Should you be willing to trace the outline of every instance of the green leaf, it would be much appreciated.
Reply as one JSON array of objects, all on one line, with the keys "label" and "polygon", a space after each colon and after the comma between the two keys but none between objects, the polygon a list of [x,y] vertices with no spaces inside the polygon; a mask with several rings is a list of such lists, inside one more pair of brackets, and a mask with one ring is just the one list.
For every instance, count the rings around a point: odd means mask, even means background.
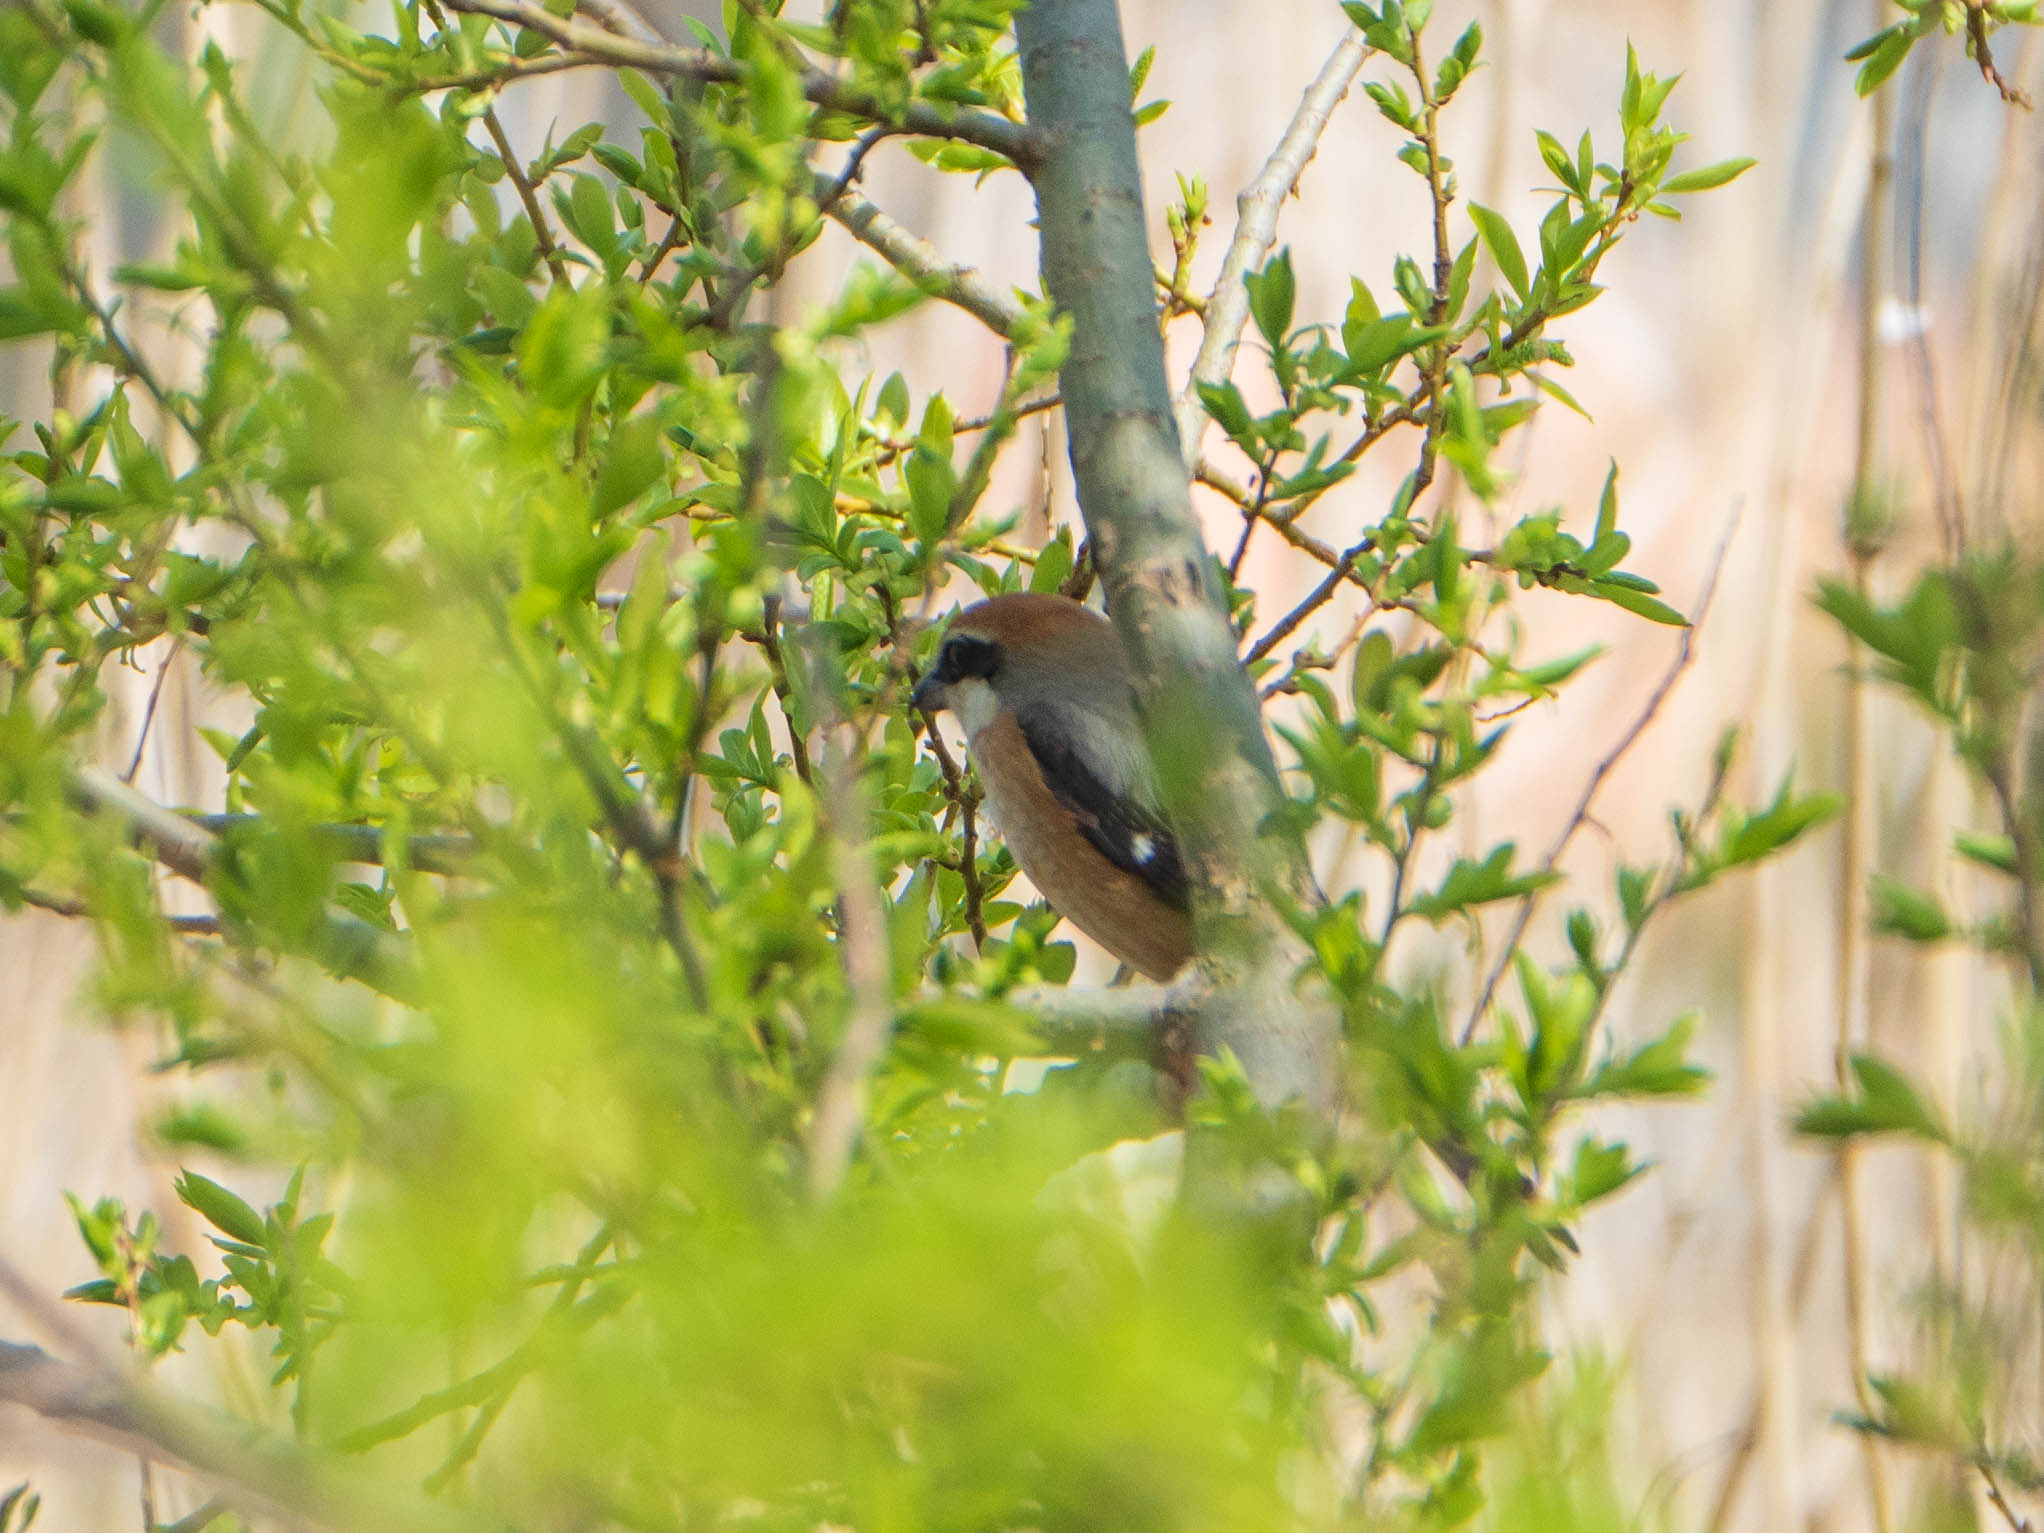
[{"label": "green leaf", "polygon": [[1390,362],[1408,353],[1424,342],[1411,314],[1403,312],[1374,320],[1353,328],[1344,325],[1344,342],[1347,349],[1350,375],[1358,377],[1374,373]]},{"label": "green leaf", "polygon": [[1933,943],[1953,935],[1953,926],[1941,902],[1933,892],[1912,887],[1892,879],[1876,875],[1870,883],[1871,912],[1870,921],[1875,931],[1922,943]]},{"label": "green leaf", "polygon": [[906,422],[911,410],[911,399],[907,383],[902,374],[898,371],[889,374],[875,399],[875,415],[877,419],[889,421],[898,426]]},{"label": "green leaf", "polygon": [[1505,842],[1480,861],[1459,858],[1437,889],[1412,899],[1408,908],[1413,913],[1436,923],[1475,905],[1526,896],[1559,881],[1561,874],[1542,870],[1514,874],[1509,869],[1517,850],[1515,843]]},{"label": "green leaf", "polygon": [[1381,708],[1381,702],[1376,701],[1379,681],[1387,674],[1395,658],[1395,647],[1389,635],[1381,629],[1372,629],[1362,639],[1355,649],[1351,681],[1352,708],[1359,714]]},{"label": "green leaf", "polygon": [[1589,593],[1654,622],[1673,627],[1689,627],[1688,620],[1678,611],[1663,601],[1632,586],[1606,576],[1589,582]]},{"label": "green leaf", "polygon": [[1945,1130],[1901,1073],[1872,1055],[1854,1055],[1850,1064],[1859,1090],[1855,1096],[1826,1096],[1812,1100],[1796,1115],[1795,1131],[1810,1136],[1835,1138],[1895,1132],[1937,1143],[1947,1142]]},{"label": "green leaf", "polygon": [[667,464],[660,422],[652,416],[635,416],[621,423],[611,432],[607,452],[591,493],[591,515],[599,519],[630,502],[662,478]]},{"label": "green leaf", "polygon": [[1246,437],[1253,431],[1254,419],[1239,389],[1230,380],[1218,384],[1200,383],[1197,387],[1198,396],[1207,413],[1232,437]]},{"label": "green leaf", "polygon": [[919,445],[904,463],[903,474],[910,491],[911,527],[926,546],[940,542],[947,531],[951,501],[957,490],[955,471],[950,461]]},{"label": "green leaf", "polygon": [[2019,871],[2013,839],[2002,835],[1992,835],[1961,831],[1955,834],[1954,845],[1957,854],[1975,863],[2012,876]]},{"label": "green leaf", "polygon": [[570,292],[557,288],[548,293],[515,345],[522,375],[540,399],[557,408],[569,408],[595,389],[606,368],[610,326],[602,295],[586,289]]},{"label": "green leaf", "polygon": [[263,1247],[266,1239],[264,1219],[249,1204],[228,1189],[196,1172],[185,1168],[173,1187],[180,1200],[234,1240],[251,1247]]},{"label": "green leaf", "polygon": [[1031,573],[1028,588],[1032,592],[1043,594],[1055,594],[1071,574],[1076,562],[1069,528],[1061,528],[1056,538],[1044,546]]},{"label": "green leaf", "polygon": [[1628,1145],[1621,1141],[1608,1144],[1591,1135],[1578,1143],[1569,1174],[1569,1189],[1575,1204],[1585,1206],[1609,1196],[1637,1177],[1645,1168],[1633,1160]]},{"label": "green leaf", "polygon": [[1694,1015],[1687,1015],[1677,1020],[1664,1034],[1630,1053],[1606,1062],[1573,1092],[1582,1099],[1640,1096],[1684,1096],[1698,1094],[1712,1078],[1709,1071],[1688,1061],[1687,1054],[1697,1024]]},{"label": "green leaf", "polygon": [[1517,238],[1508,221],[1500,214],[1479,204],[1472,203],[1468,210],[1480,238],[1506,280],[1522,301],[1529,297],[1530,285],[1526,260]]},{"label": "green leaf", "polygon": [[1726,869],[1758,861],[1794,841],[1804,832],[1837,814],[1845,803],[1843,795],[1836,793],[1818,793],[1798,799],[1791,797],[1789,784],[1785,781],[1769,807],[1749,817],[1731,816],[1718,855]]},{"label": "green leaf", "polygon": [[1906,57],[1915,39],[1912,27],[1906,23],[1899,23],[1854,51],[1866,58],[1854,81],[1855,92],[1864,99],[1890,78]]},{"label": "green leaf", "polygon": [[1252,315],[1259,330],[1273,348],[1281,347],[1289,333],[1296,296],[1296,284],[1288,247],[1270,260],[1261,272],[1249,274],[1245,279],[1249,294]]},{"label": "green leaf", "polygon": [[1663,182],[1659,190],[1662,195],[1693,193],[1714,189],[1732,181],[1757,162],[1751,158],[1742,157],[1724,160],[1698,169],[1678,174]]}]

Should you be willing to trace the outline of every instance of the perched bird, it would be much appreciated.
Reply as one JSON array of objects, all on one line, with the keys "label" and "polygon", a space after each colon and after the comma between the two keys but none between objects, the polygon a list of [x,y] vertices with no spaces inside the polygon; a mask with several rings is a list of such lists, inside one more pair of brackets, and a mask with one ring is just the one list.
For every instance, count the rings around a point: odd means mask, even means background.
[{"label": "perched bird", "polygon": [[1110,953],[1154,981],[1169,980],[1195,952],[1188,885],[1177,842],[1161,812],[1153,764],[1145,746],[1123,649],[1111,622],[1078,603],[1059,596],[1011,593],[965,609],[952,621],[932,668],[913,691],[912,707],[929,713],[948,708],[962,723],[992,818],[1023,871],[1056,910]]}]

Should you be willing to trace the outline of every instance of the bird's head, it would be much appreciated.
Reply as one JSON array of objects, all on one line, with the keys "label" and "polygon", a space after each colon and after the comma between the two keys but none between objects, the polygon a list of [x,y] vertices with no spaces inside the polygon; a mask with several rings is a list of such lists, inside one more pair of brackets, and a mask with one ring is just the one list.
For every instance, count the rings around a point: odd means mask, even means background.
[{"label": "bird's head", "polygon": [[996,597],[961,611],[950,624],[931,667],[912,693],[911,706],[922,712],[953,711],[970,738],[1004,708],[1020,712],[1104,693],[1117,712],[1129,706],[1125,662],[1114,628],[1103,616],[1066,597],[1016,592]]}]

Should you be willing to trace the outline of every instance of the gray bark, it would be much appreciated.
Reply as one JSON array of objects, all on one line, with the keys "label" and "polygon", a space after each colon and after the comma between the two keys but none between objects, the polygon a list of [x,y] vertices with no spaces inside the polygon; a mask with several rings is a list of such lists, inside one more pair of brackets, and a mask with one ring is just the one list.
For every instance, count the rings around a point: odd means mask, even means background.
[{"label": "gray bark", "polygon": [[1165,802],[1192,873],[1203,966],[1215,987],[1198,1026],[1203,1051],[1233,1050],[1267,1106],[1298,1099],[1324,1126],[1334,1101],[1338,1023],[1331,1006],[1301,1003],[1290,979],[1306,956],[1280,915],[1279,902],[1311,898],[1311,877],[1296,837],[1262,830],[1282,795],[1253,686],[1241,666],[1213,561],[1203,544],[1172,414],[1138,166],[1126,55],[1115,0],[1036,0],[1015,20],[1035,155],[1030,174],[1038,196],[1044,285],[1075,328],[1061,383],[1077,489],[1112,617],[1128,652]]}]

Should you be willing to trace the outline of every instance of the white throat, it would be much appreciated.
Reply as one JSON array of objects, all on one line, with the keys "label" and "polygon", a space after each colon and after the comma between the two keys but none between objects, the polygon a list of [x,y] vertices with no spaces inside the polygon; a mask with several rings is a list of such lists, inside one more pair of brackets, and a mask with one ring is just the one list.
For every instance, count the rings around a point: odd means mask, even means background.
[{"label": "white throat", "polygon": [[983,678],[965,678],[950,684],[947,690],[949,706],[959,720],[970,742],[992,723],[998,711],[998,704],[992,687]]}]

